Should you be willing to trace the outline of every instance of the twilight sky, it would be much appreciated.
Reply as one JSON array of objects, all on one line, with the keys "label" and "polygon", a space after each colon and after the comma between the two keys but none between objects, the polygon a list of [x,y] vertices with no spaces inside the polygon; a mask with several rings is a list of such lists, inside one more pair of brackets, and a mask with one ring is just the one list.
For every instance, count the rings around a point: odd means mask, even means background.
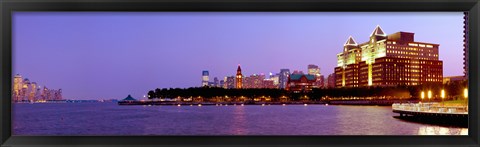
[{"label": "twilight sky", "polygon": [[278,73],[281,68],[306,71],[308,64],[318,64],[323,75],[331,74],[336,64],[336,54],[342,51],[343,44],[351,34],[358,43],[366,42],[377,24],[388,34],[403,31],[415,33],[415,40],[420,42],[439,43],[440,58],[444,63],[444,76],[463,75],[463,12],[404,12],[400,13],[390,12],[275,12],[101,12],[15,12],[13,16],[13,74],[19,74],[43,86],[55,89],[62,88],[64,99],[123,99],[129,94],[138,99],[152,89],[159,88],[180,87],[180,88],[200,86],[202,70],[209,70],[211,81],[215,76],[222,80],[224,76],[234,75],[238,64],[241,64],[244,76],[256,73]]}]

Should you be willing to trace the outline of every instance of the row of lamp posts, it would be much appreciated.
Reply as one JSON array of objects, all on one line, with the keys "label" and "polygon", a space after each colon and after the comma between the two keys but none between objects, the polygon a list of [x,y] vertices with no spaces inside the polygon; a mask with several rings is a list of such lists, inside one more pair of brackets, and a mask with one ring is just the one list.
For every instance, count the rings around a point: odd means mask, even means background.
[{"label": "row of lamp posts", "polygon": [[[463,95],[465,99],[468,99],[468,88],[465,88],[463,91]],[[445,96],[445,90],[442,89],[441,92],[440,97],[442,98],[442,102],[444,100]],[[432,94],[431,90],[428,90],[427,95],[429,102],[432,97]],[[425,92],[423,91],[421,91],[421,96],[422,102],[425,97]],[[468,100],[465,105],[469,104],[468,103],[467,104]]]}]

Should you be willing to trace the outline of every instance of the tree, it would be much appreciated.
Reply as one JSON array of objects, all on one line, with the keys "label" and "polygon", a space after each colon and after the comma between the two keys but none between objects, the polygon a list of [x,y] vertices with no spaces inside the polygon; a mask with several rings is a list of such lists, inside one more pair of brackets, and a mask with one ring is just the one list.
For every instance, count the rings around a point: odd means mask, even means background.
[{"label": "tree", "polygon": [[152,90],[150,90],[147,95],[148,97],[148,99],[153,99],[155,96],[155,92]]}]

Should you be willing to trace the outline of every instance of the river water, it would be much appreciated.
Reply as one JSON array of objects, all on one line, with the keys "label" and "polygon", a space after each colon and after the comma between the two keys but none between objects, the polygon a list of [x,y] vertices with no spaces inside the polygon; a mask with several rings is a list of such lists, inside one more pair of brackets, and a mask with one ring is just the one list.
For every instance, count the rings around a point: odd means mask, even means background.
[{"label": "river water", "polygon": [[440,126],[403,121],[392,117],[399,114],[392,113],[391,106],[359,106],[291,105],[268,105],[264,106],[258,105],[232,106],[172,106],[120,106],[112,102],[103,103],[41,103],[29,104],[23,103],[13,104],[12,117],[12,134],[21,136],[38,135],[468,135],[468,129],[448,126]]}]

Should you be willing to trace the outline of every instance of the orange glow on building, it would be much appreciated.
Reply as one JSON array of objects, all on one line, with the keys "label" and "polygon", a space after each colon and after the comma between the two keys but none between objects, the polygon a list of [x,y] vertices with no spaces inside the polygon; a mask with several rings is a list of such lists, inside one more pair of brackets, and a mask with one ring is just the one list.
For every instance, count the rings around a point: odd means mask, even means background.
[{"label": "orange glow on building", "polygon": [[399,32],[388,35],[378,26],[377,26],[371,36],[369,41],[358,45],[351,36],[344,45],[344,49],[342,53],[337,54],[338,64],[335,70],[335,87],[348,87],[371,86],[384,86],[407,85],[419,85],[427,83],[436,83],[441,84],[443,80],[443,62],[439,60],[438,51],[439,44],[419,42],[414,42],[414,33],[404,32]]}]

